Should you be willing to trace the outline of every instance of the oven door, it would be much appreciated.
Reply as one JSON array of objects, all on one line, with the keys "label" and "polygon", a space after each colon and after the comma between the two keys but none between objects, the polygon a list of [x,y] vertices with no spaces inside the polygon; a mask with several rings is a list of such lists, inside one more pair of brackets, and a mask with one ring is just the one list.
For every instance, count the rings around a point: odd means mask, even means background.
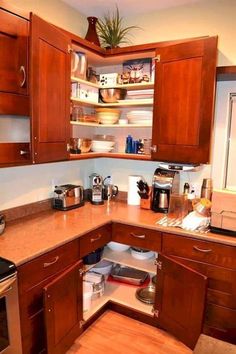
[{"label": "oven door", "polygon": [[0,282],[0,354],[22,354],[21,338],[20,331],[20,325],[19,308],[18,297],[17,278],[15,274],[9,278]]}]

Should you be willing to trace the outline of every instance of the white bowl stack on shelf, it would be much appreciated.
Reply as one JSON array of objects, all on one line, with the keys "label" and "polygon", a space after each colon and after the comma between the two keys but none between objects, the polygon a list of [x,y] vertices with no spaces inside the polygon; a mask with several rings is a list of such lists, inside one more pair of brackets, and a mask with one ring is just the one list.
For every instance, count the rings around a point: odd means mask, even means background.
[{"label": "white bowl stack on shelf", "polygon": [[96,116],[100,124],[111,125],[117,123],[119,119],[121,111],[117,109],[103,108],[97,108],[96,111]]},{"label": "white bowl stack on shelf", "polygon": [[152,123],[152,115],[153,115],[152,111],[144,110],[134,110],[127,113],[128,123],[131,124],[147,125],[151,125]]},{"label": "white bowl stack on shelf", "polygon": [[92,142],[91,149],[94,152],[111,152],[114,148],[115,143],[114,138],[114,136],[106,135],[94,135]]}]

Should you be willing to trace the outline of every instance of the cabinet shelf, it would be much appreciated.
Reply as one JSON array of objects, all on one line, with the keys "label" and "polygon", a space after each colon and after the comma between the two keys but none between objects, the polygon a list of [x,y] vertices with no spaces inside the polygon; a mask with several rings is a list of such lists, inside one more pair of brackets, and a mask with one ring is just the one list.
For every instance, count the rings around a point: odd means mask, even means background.
[{"label": "cabinet shelf", "polygon": [[91,127],[108,128],[130,128],[134,127],[135,128],[139,128],[152,127],[152,124],[123,124],[125,125],[119,124],[102,124],[96,123],[86,122],[70,121],[71,125],[87,126]]},{"label": "cabinet shelf", "polygon": [[152,161],[151,155],[133,154],[129,154],[120,152],[114,153],[110,152],[106,153],[94,152],[87,152],[89,153],[74,154],[70,154],[70,160],[81,160],[95,158],[109,158],[128,159],[135,160]]},{"label": "cabinet shelf", "polygon": [[71,99],[73,102],[77,102],[81,104],[81,105],[97,107],[119,107],[146,106],[152,106],[153,104],[153,99],[141,99],[137,100],[133,99],[127,100],[121,100],[120,102],[114,103],[99,103],[87,100],[81,99],[75,97],[71,97]]},{"label": "cabinet shelf", "polygon": [[154,88],[154,82],[147,82],[132,84],[119,84],[107,86],[103,86],[97,83],[94,83],[89,81],[74,77],[71,77],[71,82],[75,82],[87,85],[98,89],[101,88],[124,88],[128,90],[145,89],[150,89]]},{"label": "cabinet shelf", "polygon": [[102,258],[113,262],[116,263],[127,266],[144,271],[155,274],[156,272],[155,257],[149,258],[151,259],[141,260],[137,259],[133,257],[132,256],[129,250],[122,252],[116,252],[111,250],[107,247],[106,246],[104,250],[103,256]]}]

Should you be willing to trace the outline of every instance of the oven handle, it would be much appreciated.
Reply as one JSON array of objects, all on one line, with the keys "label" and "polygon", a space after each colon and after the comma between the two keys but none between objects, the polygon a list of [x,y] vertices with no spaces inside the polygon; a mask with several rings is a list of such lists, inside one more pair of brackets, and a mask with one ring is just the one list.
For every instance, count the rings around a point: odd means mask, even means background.
[{"label": "oven handle", "polygon": [[10,278],[0,283],[0,296],[2,296],[7,292],[11,290],[12,290],[12,286],[16,280],[17,279],[16,275],[15,275]]}]

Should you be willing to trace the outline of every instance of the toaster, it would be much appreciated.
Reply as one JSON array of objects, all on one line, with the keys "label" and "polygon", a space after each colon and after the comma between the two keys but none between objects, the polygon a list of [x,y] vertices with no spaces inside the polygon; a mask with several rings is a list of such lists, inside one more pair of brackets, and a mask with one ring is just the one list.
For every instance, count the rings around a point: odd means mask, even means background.
[{"label": "toaster", "polygon": [[72,209],[77,208],[84,205],[84,198],[83,187],[79,185],[68,184],[64,184],[66,185],[55,186],[53,201],[53,208],[64,211]]}]

